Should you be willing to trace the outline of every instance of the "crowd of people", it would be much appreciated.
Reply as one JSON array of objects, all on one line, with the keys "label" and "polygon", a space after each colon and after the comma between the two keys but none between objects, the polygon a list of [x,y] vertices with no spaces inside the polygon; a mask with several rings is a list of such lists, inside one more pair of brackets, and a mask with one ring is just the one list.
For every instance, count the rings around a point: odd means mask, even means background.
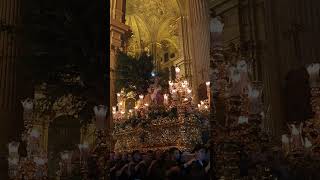
[{"label": "crowd of people", "polygon": [[111,180],[171,180],[195,180],[209,180],[210,168],[210,154],[208,149],[203,146],[197,145],[192,152],[182,152],[177,148],[172,148],[164,152],[160,151],[148,151],[144,153],[136,150],[136,151],[129,153],[116,153],[112,152],[110,155],[109,164],[109,170],[108,175]]}]

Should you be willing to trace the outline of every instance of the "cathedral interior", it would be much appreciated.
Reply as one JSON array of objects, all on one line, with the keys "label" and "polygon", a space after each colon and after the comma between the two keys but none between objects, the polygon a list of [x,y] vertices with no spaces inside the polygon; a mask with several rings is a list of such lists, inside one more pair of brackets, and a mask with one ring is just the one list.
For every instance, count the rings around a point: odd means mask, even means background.
[{"label": "cathedral interior", "polygon": [[73,0],[36,0],[32,3],[19,0],[0,0],[0,179],[23,180],[63,179],[104,180],[145,179],[174,180],[179,179],[238,180],[252,179],[315,180],[320,179],[320,82],[320,45],[320,4],[319,0],[114,0],[107,1]]}]

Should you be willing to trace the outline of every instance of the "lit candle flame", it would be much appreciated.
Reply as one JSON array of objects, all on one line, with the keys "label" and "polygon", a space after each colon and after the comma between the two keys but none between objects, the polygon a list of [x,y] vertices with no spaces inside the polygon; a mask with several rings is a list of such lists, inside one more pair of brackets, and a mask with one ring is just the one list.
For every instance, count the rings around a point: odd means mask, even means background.
[{"label": "lit candle flame", "polygon": [[139,95],[139,98],[142,99],[145,97],[143,95]]},{"label": "lit candle flame", "polygon": [[175,68],[176,73],[179,73],[180,72],[180,68],[178,67]]}]

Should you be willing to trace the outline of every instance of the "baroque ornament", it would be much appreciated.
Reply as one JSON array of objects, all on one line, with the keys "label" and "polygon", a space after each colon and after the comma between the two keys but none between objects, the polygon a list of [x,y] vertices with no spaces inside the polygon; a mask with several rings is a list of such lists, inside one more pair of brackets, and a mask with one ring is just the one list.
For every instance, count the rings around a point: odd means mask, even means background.
[{"label": "baroque ornament", "polygon": [[83,109],[86,104],[86,102],[81,100],[81,98],[73,96],[72,94],[68,94],[61,97],[54,102],[52,108],[55,113],[55,117],[57,117],[63,115],[68,115],[73,116],[77,118],[79,116],[79,112]]}]

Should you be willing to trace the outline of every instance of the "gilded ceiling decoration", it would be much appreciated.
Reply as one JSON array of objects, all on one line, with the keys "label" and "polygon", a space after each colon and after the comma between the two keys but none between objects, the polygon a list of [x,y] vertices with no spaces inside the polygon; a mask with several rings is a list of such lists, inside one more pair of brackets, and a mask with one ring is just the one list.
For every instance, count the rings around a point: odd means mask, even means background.
[{"label": "gilded ceiling decoration", "polygon": [[[176,0],[127,0],[126,19],[126,24],[131,28],[133,35],[128,44],[128,53],[132,55],[137,55],[146,49],[150,49],[152,53],[156,51],[158,55],[163,53],[162,45],[157,45],[162,42],[169,42],[167,49],[177,49],[179,44],[179,21],[180,13],[178,5]],[[157,44],[156,49],[152,50],[152,44]]]}]

